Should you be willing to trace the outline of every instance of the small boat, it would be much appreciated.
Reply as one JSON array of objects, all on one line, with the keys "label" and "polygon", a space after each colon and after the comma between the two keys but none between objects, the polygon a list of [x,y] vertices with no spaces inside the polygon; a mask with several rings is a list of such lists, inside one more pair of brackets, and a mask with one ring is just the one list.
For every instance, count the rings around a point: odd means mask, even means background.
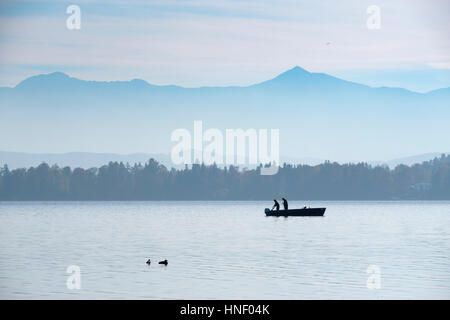
[{"label": "small boat", "polygon": [[284,216],[323,216],[325,212],[326,208],[305,208],[298,209],[281,210],[275,211],[277,210],[270,210],[269,208],[265,208],[265,212],[266,216],[277,216],[275,217]]}]

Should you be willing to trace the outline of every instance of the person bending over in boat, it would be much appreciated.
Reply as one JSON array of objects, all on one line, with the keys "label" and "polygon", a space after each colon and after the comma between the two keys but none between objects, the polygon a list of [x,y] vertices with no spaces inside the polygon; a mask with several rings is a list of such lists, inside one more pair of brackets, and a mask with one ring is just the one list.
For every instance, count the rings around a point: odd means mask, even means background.
[{"label": "person bending over in boat", "polygon": [[272,212],[275,207],[277,212],[278,210],[279,212],[280,205],[276,199],[274,199],[274,205],[271,210]]},{"label": "person bending over in boat", "polygon": [[286,199],[284,198],[282,198],[283,202],[283,204],[284,210],[288,210],[288,203]]}]

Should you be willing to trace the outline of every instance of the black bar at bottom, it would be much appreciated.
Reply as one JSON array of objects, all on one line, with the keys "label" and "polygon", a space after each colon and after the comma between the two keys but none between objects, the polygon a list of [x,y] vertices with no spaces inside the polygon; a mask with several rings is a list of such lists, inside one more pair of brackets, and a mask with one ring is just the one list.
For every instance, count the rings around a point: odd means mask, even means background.
[{"label": "black bar at bottom", "polygon": [[434,313],[440,310],[447,312],[449,305],[448,301],[426,301],[376,300],[372,301],[362,300],[353,301],[347,300],[342,301],[332,300],[319,301],[315,300],[216,300],[106,300],[60,300],[52,301],[46,300],[42,301],[36,300],[8,300],[1,302],[0,306],[3,314],[9,311],[16,317],[26,313],[36,316],[41,313],[47,316],[56,316],[60,318],[65,315],[85,317],[97,314],[101,317],[123,315],[139,314],[151,318],[162,317],[166,319],[287,319],[316,318],[331,314],[334,317],[338,315],[358,317],[359,319],[391,316],[396,313],[403,316],[413,314],[417,317],[421,313],[429,317],[431,309]]}]

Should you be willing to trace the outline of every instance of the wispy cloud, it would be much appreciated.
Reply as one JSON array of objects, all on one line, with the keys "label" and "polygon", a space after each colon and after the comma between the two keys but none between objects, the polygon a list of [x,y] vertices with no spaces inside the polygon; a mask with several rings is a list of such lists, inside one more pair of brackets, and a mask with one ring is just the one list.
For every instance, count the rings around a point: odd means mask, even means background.
[{"label": "wispy cloud", "polygon": [[66,4],[59,1],[30,2],[32,1],[3,2],[0,18],[0,64],[8,67],[9,72],[1,72],[0,85],[14,85],[21,76],[31,75],[31,69],[23,69],[23,66],[40,66],[63,66],[62,70],[71,69],[73,75],[87,79],[110,80],[122,80],[140,77],[150,82],[162,84],[178,84],[188,86],[211,85],[245,85],[266,79],[297,64],[316,72],[339,72],[347,70],[411,69],[428,65],[436,68],[443,61],[448,61],[450,54],[449,25],[447,13],[450,6],[447,1],[435,1],[432,5],[422,1],[378,1],[381,11],[381,30],[371,31],[366,28],[366,7],[372,3],[368,1],[352,1],[340,2],[328,0],[319,2],[286,0],[276,1],[224,1],[187,0],[141,1],[77,1],[82,11],[82,29],[71,31],[65,28]]}]

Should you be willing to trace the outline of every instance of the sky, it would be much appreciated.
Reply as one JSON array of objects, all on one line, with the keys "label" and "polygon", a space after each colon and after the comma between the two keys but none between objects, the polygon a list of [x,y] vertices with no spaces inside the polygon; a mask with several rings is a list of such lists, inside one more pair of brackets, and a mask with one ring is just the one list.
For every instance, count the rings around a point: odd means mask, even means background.
[{"label": "sky", "polygon": [[[0,1],[0,86],[14,86],[27,77],[38,74],[60,71],[82,79],[104,81],[142,79],[154,84],[174,84],[187,87],[210,86],[248,85],[269,79],[294,66],[300,66],[312,72],[321,72],[373,86],[393,86],[423,92],[450,86],[450,21],[448,17],[450,4],[448,0],[421,1],[413,0],[352,0],[342,1],[264,0],[252,1],[230,0],[166,0],[148,1],[132,0],[105,1],[101,0],[81,1]],[[68,5],[79,5],[81,12],[81,29],[69,30],[66,25]],[[373,14],[366,11],[373,4],[380,9],[379,29],[369,29],[366,22]]]}]

